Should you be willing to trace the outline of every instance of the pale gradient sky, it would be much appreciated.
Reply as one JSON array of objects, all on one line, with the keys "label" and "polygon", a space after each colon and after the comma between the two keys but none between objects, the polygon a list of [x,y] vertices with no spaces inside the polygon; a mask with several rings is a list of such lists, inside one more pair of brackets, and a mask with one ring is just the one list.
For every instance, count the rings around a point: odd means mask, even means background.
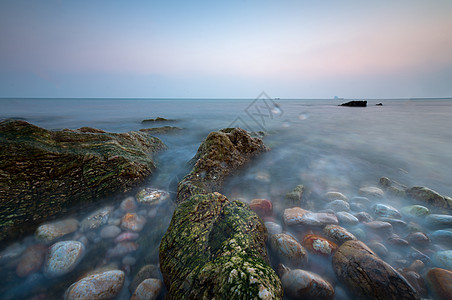
[{"label": "pale gradient sky", "polygon": [[0,97],[235,97],[252,98],[264,91],[273,97],[290,98],[331,98],[336,95],[348,98],[431,97],[452,97],[452,0],[310,1],[259,0],[239,1],[191,1],[41,0],[0,0]]}]

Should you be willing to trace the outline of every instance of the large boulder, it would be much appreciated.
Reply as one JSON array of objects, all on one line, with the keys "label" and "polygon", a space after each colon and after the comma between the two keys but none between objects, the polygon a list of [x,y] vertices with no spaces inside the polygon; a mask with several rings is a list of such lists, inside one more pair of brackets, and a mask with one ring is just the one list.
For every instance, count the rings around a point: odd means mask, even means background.
[{"label": "large boulder", "polygon": [[178,186],[177,202],[183,201],[192,195],[220,190],[226,177],[234,171],[245,164],[252,158],[260,153],[268,150],[261,139],[251,137],[245,130],[238,128],[229,128],[215,132],[211,132],[199,147],[196,155],[190,162],[193,167],[192,171],[182,179]]},{"label": "large boulder", "polygon": [[366,299],[420,299],[418,294],[404,277],[388,264],[381,259],[361,241],[354,240],[350,240],[341,245],[332,258],[333,267],[337,277],[342,282],[352,291],[361,298]]},{"label": "large boulder", "polygon": [[269,264],[265,243],[267,234],[264,224],[255,212],[251,210],[247,204],[239,201],[231,201],[218,192],[225,178],[256,155],[266,149],[261,140],[252,138],[243,129],[230,129],[210,134],[200,147],[194,161],[196,162],[192,171],[179,183],[177,203],[170,225],[160,244],[160,265],[165,284],[168,290],[167,299],[250,299],[254,298],[267,299],[282,299],[282,283]]},{"label": "large boulder", "polygon": [[166,146],[158,139],[142,132],[108,133],[101,130],[86,127],[75,130],[50,131],[22,121],[14,120],[0,121],[0,241],[31,231],[44,220],[69,210],[77,204],[93,202],[101,198],[129,190],[140,183],[151,174],[155,166],[152,155]]}]

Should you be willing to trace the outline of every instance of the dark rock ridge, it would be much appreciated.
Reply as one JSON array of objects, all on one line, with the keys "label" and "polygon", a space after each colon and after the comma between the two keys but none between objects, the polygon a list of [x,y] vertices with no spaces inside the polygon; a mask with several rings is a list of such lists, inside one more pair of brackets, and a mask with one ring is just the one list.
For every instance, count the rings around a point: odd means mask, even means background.
[{"label": "dark rock ridge", "polygon": [[165,134],[178,132],[183,129],[182,128],[173,126],[164,126],[160,127],[157,127],[140,129],[139,131],[148,133],[149,134]]},{"label": "dark rock ridge", "polygon": [[160,117],[158,117],[154,119],[146,119],[141,122],[142,123],[146,123],[163,122],[171,122],[175,120],[173,120]]},{"label": "dark rock ridge", "polygon": [[93,202],[104,197],[129,190],[141,182],[152,173],[155,166],[152,155],[166,147],[160,140],[142,132],[110,133],[97,129],[86,127],[75,130],[50,131],[22,121],[14,120],[7,120],[0,123],[0,241],[34,230],[36,225],[44,220],[67,211],[79,204]]},{"label": "dark rock ridge", "polygon": [[179,183],[177,200],[178,204],[169,227],[160,244],[160,266],[168,292],[167,299],[282,299],[282,285],[277,275],[269,265],[265,244],[267,237],[266,229],[260,218],[243,202],[229,200],[218,192],[225,178],[252,158],[267,149],[260,139],[252,138],[243,129],[229,129],[216,132],[211,132],[201,146],[192,162],[194,166],[192,171]]},{"label": "dark rock ridge", "polygon": [[339,106],[359,107],[366,107],[367,105],[367,101],[348,101],[350,102],[343,103]]}]

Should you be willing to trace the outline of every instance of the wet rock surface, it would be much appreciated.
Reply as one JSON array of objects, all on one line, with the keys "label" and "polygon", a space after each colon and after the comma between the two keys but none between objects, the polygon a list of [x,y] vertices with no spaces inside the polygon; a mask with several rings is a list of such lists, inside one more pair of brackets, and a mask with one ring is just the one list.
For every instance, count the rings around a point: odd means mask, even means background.
[{"label": "wet rock surface", "polygon": [[218,132],[211,132],[199,148],[193,161],[194,166],[192,171],[179,183],[177,199],[178,204],[169,227],[160,244],[160,265],[165,284],[168,289],[168,299],[233,298],[252,298],[275,299],[282,298],[282,289],[280,280],[269,265],[265,244],[267,237],[266,229],[261,219],[245,203],[238,201],[231,201],[217,192],[221,187],[226,177],[260,153],[267,150],[260,139],[252,138],[242,129],[228,129]]},{"label": "wet rock surface", "polygon": [[118,270],[114,270],[96,274],[94,274],[83,278],[72,285],[68,289],[65,294],[64,298],[65,300],[76,299],[111,299],[118,295],[122,288],[124,283],[125,275],[123,271]]},{"label": "wet rock surface", "polygon": [[62,213],[78,204],[89,203],[114,194],[127,191],[143,182],[144,178],[150,175],[155,167],[152,155],[165,148],[164,144],[158,139],[141,132],[113,133],[87,128],[72,130],[50,131],[20,120],[7,120],[0,123],[0,141],[2,148],[0,155],[0,169],[2,170],[0,194],[0,240],[17,236],[34,230],[36,225],[48,218]]},{"label": "wet rock surface", "polygon": [[359,241],[347,241],[338,249],[333,257],[333,267],[337,276],[348,288],[359,296],[368,299],[421,299],[417,293],[404,277],[388,264],[382,260],[371,250],[363,243]]},{"label": "wet rock surface", "polygon": [[295,269],[287,272],[282,276],[281,280],[286,294],[294,299],[314,299],[323,300],[334,299],[335,293],[334,289],[330,283],[325,280],[320,276],[314,273],[307,271],[299,269]]}]

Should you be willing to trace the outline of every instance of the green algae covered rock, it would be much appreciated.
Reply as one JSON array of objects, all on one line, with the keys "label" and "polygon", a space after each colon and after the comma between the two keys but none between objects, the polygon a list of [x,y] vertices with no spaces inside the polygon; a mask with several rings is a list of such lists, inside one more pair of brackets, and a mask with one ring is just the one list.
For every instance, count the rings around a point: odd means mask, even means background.
[{"label": "green algae covered rock", "polygon": [[267,150],[262,141],[249,135],[246,131],[236,128],[210,133],[191,162],[194,166],[192,171],[179,183],[176,208],[168,229],[161,242],[159,252],[159,261],[165,284],[168,290],[167,299],[282,299],[283,294],[281,281],[269,264],[265,242],[267,238],[267,232],[262,220],[243,202],[229,200],[218,192],[226,178],[256,155]]},{"label": "green algae covered rock", "polygon": [[75,130],[50,131],[22,121],[14,120],[0,121],[0,241],[23,233],[30,232],[43,220],[69,210],[77,204],[86,204],[111,195],[127,191],[139,184],[152,173],[155,166],[152,155],[166,146],[158,139],[142,132],[110,133],[97,129],[86,127]]},{"label": "green algae covered rock", "polygon": [[179,205],[174,214],[169,228],[160,245],[160,264],[170,299],[282,299],[282,289],[280,281],[276,274],[268,264],[268,259],[265,246],[267,235],[265,227],[257,215],[244,203],[237,201],[230,202],[227,198],[218,193],[195,195]]},{"label": "green algae covered rock", "polygon": [[245,164],[252,158],[260,153],[268,150],[260,138],[252,138],[245,130],[238,128],[229,128],[210,133],[200,146],[196,155],[190,162],[193,166],[191,173],[184,177],[179,184],[178,189],[177,202],[183,201],[192,195],[209,192],[219,191],[226,177]]}]

